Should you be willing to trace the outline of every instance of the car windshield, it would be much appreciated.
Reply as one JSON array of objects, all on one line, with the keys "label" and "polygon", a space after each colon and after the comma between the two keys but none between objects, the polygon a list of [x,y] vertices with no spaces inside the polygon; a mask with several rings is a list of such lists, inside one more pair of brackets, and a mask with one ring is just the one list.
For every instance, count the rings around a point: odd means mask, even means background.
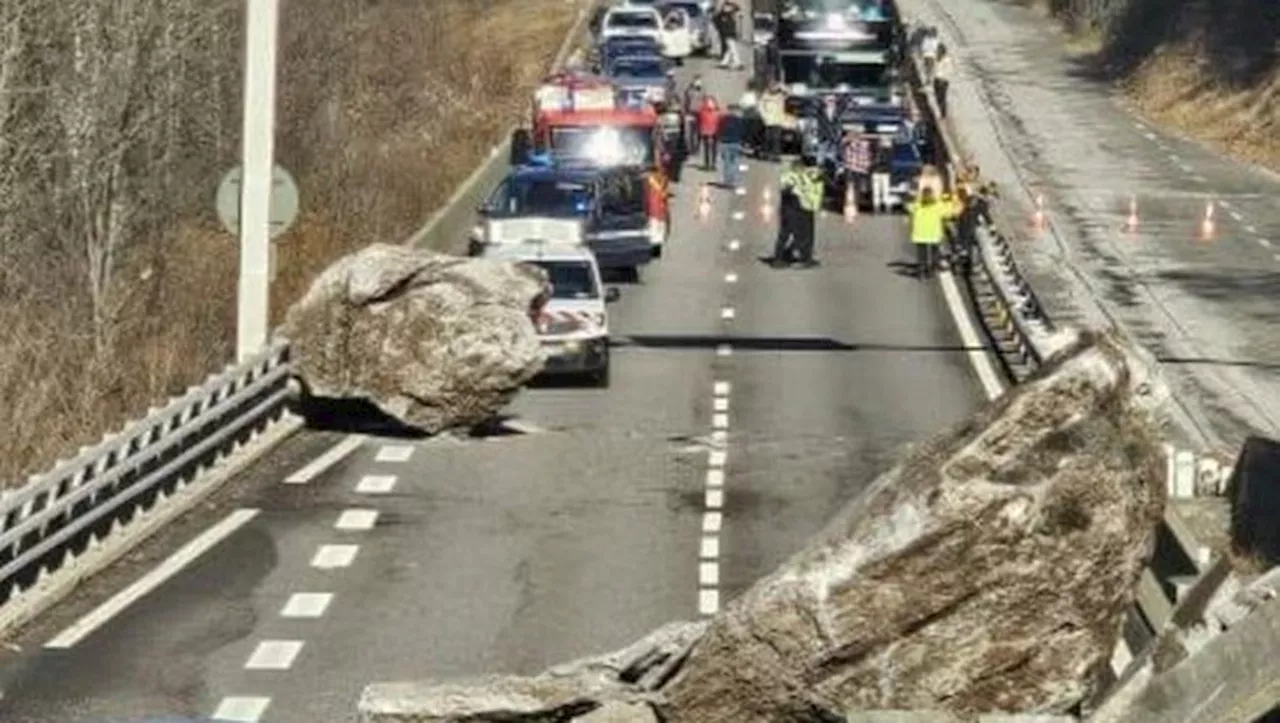
[{"label": "car windshield", "polygon": [[832,89],[844,84],[852,88],[868,88],[884,86],[889,84],[888,66],[882,63],[866,63],[840,62],[837,57],[812,54],[781,54],[781,81],[786,84],[798,83],[814,89]]},{"label": "car windshield", "polygon": [[609,16],[606,22],[606,26],[612,28],[653,29],[658,27],[656,19],[652,13],[646,12],[641,13],[614,13]]},{"label": "car windshield", "polygon": [[576,217],[586,212],[590,201],[590,189],[586,184],[547,178],[530,179],[526,178],[513,178],[506,181],[496,190],[488,205],[490,212],[502,215],[563,217]]},{"label": "car windshield", "polygon": [[561,158],[586,162],[602,166],[650,166],[654,161],[654,145],[651,128],[639,126],[552,127],[550,137],[552,154]]},{"label": "car windshield", "polygon": [[628,38],[609,41],[603,46],[603,53],[607,56],[615,57],[624,55],[660,57],[661,49],[658,43],[650,38]]},{"label": "car windshield", "polygon": [[703,17],[702,6],[696,2],[669,2],[662,5],[663,9],[679,9],[685,11],[689,18],[694,19]]},{"label": "car windshield", "polygon": [[599,290],[590,264],[585,261],[538,261],[529,263],[544,270],[548,276],[553,299],[570,300],[591,300],[599,298]]},{"label": "car windshield", "polygon": [[611,66],[613,76],[637,78],[650,78],[663,76],[665,72],[661,63],[658,59],[637,58],[617,59]]}]

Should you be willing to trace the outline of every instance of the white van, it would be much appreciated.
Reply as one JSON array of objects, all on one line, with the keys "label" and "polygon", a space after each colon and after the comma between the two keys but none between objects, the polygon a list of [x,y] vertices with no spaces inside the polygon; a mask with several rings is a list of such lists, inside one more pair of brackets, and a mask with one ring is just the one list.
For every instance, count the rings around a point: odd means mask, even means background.
[{"label": "white van", "polygon": [[586,246],[571,244],[549,244],[539,241],[490,247],[483,255],[494,260],[531,264],[544,270],[549,277],[550,295],[535,321],[547,357],[543,370],[545,376],[587,376],[597,387],[608,387],[610,382],[609,324],[606,304],[618,300],[620,292],[616,287],[605,288],[594,254]]}]

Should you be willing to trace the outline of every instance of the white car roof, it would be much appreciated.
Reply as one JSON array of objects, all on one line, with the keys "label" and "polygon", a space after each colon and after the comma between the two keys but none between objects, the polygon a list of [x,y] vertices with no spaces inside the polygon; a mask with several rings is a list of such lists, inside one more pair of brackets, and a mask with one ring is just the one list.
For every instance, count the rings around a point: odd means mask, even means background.
[{"label": "white car roof", "polygon": [[558,261],[564,262],[579,261],[594,264],[596,259],[590,249],[584,246],[525,244],[502,244],[487,248],[484,256],[495,260],[515,262]]}]

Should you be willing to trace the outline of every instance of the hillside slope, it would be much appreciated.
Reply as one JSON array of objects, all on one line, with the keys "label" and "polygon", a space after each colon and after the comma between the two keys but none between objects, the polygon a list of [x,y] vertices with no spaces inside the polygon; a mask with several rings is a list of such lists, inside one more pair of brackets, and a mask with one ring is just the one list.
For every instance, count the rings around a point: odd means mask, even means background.
[{"label": "hillside slope", "polygon": [[[243,0],[58,0],[8,0],[0,5],[0,323],[0,425],[0,483],[14,483],[218,369],[233,358],[237,241],[214,218],[213,199],[220,176],[239,162]],[[272,290],[276,317],[319,270],[343,253],[375,240],[399,241],[426,220],[527,106],[525,99],[571,25],[578,4],[564,0],[285,0],[282,7],[277,158],[300,183],[302,212],[294,228],[279,240],[279,275]]]},{"label": "hillside slope", "polygon": [[1092,35],[1102,42],[1093,60],[1097,73],[1120,84],[1139,111],[1151,119],[1218,146],[1238,158],[1280,171],[1280,3],[1275,0],[1046,0],[1049,11],[1075,33]]}]

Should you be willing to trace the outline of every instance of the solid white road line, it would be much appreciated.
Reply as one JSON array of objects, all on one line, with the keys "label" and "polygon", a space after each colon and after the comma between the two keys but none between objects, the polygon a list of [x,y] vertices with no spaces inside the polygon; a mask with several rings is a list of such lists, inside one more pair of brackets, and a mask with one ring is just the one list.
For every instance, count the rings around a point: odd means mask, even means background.
[{"label": "solid white road line", "polygon": [[709,559],[715,559],[719,557],[719,536],[709,535],[702,537],[700,547],[700,559],[706,560]]},{"label": "solid white road line", "polygon": [[292,618],[319,618],[324,615],[333,598],[332,593],[294,593],[288,600],[280,612],[281,617]]},{"label": "solid white road line", "polygon": [[359,550],[359,545],[322,545],[317,550],[311,562],[312,567],[323,569],[345,568],[351,565]]},{"label": "solid white road line", "polygon": [[303,648],[303,641],[289,640],[267,640],[260,642],[243,667],[248,670],[286,670],[291,668],[296,658]]},{"label": "solid white road line", "polygon": [[367,509],[349,509],[342,512],[334,525],[336,529],[346,531],[366,531],[372,529],[375,525],[379,514],[377,510]]},{"label": "solid white road line", "polygon": [[719,610],[719,591],[715,589],[699,589],[699,613],[703,615],[715,615]]},{"label": "solid white road line", "polygon": [[409,460],[413,453],[415,448],[411,445],[382,445],[376,455],[375,461],[380,462],[405,462]]},{"label": "solid white road line", "polygon": [[227,697],[222,699],[212,716],[213,721],[229,723],[257,723],[266,711],[271,701],[270,697]]},{"label": "solid white road line", "polygon": [[257,509],[240,509],[233,512],[176,551],[144,576],[106,601],[61,632],[45,645],[46,649],[70,649],[137,601],[162,585],[220,542],[234,533],[257,516],[261,512]]},{"label": "solid white road line", "polygon": [[386,494],[392,491],[397,482],[397,477],[393,475],[364,475],[357,484],[355,491],[361,494]]},{"label": "solid white road line", "polygon": [[996,371],[982,344],[974,321],[968,308],[964,303],[952,273],[948,271],[938,272],[938,278],[947,305],[950,311],[971,365],[972,365],[988,398],[995,399],[1003,393],[1004,385]]},{"label": "solid white road line", "polygon": [[319,457],[290,475],[283,481],[287,484],[303,484],[307,483],[355,451],[364,443],[365,439],[364,435],[354,435],[348,437],[335,445]]}]

